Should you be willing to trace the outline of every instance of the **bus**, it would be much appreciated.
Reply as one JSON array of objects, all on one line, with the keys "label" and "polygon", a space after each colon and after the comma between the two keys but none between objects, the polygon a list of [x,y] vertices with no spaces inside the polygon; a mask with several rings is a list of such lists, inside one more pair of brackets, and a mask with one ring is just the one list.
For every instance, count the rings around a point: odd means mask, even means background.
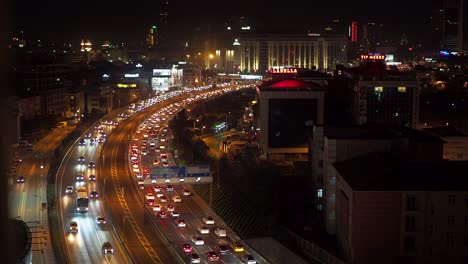
[{"label": "bus", "polygon": [[88,206],[89,200],[86,188],[84,187],[80,187],[77,189],[76,196],[76,210],[79,212],[87,212],[88,210]]}]

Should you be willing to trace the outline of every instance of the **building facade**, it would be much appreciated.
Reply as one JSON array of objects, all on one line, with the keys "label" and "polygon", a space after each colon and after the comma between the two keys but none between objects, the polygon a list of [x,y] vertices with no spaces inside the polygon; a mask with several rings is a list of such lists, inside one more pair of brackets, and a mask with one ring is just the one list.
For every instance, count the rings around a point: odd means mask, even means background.
[{"label": "building facade", "polygon": [[442,36],[442,48],[450,52],[456,52],[460,55],[463,51],[463,26],[464,4],[464,0],[444,0],[443,13]]},{"label": "building facade", "polygon": [[278,156],[287,159],[287,156],[291,156],[302,155],[306,160],[308,151],[309,129],[307,126],[307,121],[315,124],[323,124],[324,112],[324,102],[325,88],[315,83],[291,79],[265,83],[257,88],[257,102],[258,112],[257,128],[260,132],[260,145],[263,151],[268,155]]},{"label": "building facade", "polygon": [[399,124],[413,128],[417,126],[419,118],[419,83],[416,79],[409,75],[405,76],[401,75],[391,76],[393,75],[384,75],[380,76],[362,76],[355,82],[354,89],[353,115],[354,119],[357,124],[374,123],[382,123]]},{"label": "building facade", "polygon": [[[468,162],[445,161],[417,162],[373,153],[333,165],[337,175],[337,237],[346,254],[348,263],[465,263],[468,256],[468,231],[468,191],[466,178],[458,172],[468,170]],[[440,182],[440,175],[444,175],[446,181]]]},{"label": "building facade", "polygon": [[19,94],[26,96],[39,96],[41,99],[41,110],[40,112],[41,116],[49,116],[51,115],[64,116],[68,108],[65,98],[67,97],[72,85],[70,78],[70,69],[68,65],[64,64],[40,64],[36,65],[24,65],[17,67],[18,89]]},{"label": "building facade", "polygon": [[334,69],[337,64],[344,64],[348,62],[347,57],[348,40],[345,35],[341,36],[342,35],[323,37],[312,37],[307,35],[297,34],[281,34],[257,34],[247,35],[247,34],[240,37],[240,71],[251,72],[262,74],[274,67],[320,69],[329,70]]}]

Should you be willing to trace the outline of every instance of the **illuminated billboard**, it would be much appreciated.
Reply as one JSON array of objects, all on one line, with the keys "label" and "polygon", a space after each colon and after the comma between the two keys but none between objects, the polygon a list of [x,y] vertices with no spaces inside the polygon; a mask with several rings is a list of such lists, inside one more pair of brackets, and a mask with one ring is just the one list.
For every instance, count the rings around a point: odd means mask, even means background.
[{"label": "illuminated billboard", "polygon": [[170,77],[171,75],[171,69],[153,69],[153,76],[159,76]]},{"label": "illuminated billboard", "polygon": [[160,91],[158,92],[164,91],[168,91],[169,87],[169,77],[152,77],[151,80],[151,86],[153,91]]},{"label": "illuminated billboard", "polygon": [[135,83],[118,83],[117,86],[117,88],[121,88],[128,89],[128,88],[133,89],[137,88],[137,84]]}]

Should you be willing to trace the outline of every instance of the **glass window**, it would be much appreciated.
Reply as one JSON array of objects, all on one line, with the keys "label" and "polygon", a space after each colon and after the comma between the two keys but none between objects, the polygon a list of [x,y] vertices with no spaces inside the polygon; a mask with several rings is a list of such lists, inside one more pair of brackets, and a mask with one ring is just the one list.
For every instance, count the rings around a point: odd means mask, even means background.
[{"label": "glass window", "polygon": [[398,92],[401,93],[406,93],[406,89],[408,88],[405,87],[398,87]]}]

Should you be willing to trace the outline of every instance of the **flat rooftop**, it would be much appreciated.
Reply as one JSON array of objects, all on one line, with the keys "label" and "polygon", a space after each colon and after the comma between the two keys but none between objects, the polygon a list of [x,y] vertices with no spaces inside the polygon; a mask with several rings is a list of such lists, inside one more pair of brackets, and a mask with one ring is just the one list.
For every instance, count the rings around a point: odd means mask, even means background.
[{"label": "flat rooftop", "polygon": [[324,127],[324,136],[330,139],[379,139],[402,138],[408,138],[414,141],[423,142],[430,142],[443,143],[444,141],[438,136],[428,132],[421,130],[403,127],[394,126],[390,126],[375,124],[364,124],[366,125],[361,125],[338,127]]},{"label": "flat rooftop", "polygon": [[453,161],[443,160],[419,161],[406,159],[404,154],[392,153],[372,153],[344,161],[335,163],[334,166],[351,188],[355,191],[468,191],[468,161]]}]

